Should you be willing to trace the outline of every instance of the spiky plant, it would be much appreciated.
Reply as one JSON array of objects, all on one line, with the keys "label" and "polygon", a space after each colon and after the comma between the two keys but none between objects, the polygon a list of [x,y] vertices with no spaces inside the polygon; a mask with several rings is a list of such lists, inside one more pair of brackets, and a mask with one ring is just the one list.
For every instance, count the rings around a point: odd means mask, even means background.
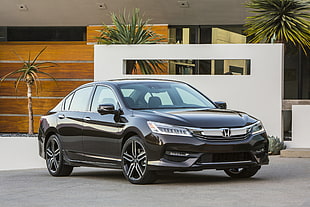
[{"label": "spiky plant", "polygon": [[37,62],[37,60],[42,53],[43,53],[46,48],[45,46],[35,57],[32,61],[30,55],[30,51],[28,56],[28,60],[26,61],[19,56],[15,51],[13,51],[18,57],[22,62],[23,64],[20,68],[5,75],[1,78],[1,83],[9,77],[18,74],[18,76],[16,79],[15,84],[14,86],[16,91],[21,81],[25,81],[27,88],[28,112],[29,121],[28,124],[28,134],[33,134],[34,130],[33,124],[34,120],[33,118],[32,99],[32,87],[35,86],[37,92],[40,86],[40,79],[38,75],[41,74],[48,76],[55,80],[51,75],[45,72],[41,71],[43,69],[57,66],[57,64],[50,62]]},{"label": "spiky plant", "polygon": [[310,21],[309,23],[310,15],[310,0],[251,0],[245,4],[248,9],[252,9],[249,11],[257,15],[247,17],[245,27],[247,28],[244,33],[253,38],[249,41],[254,43],[265,42],[270,42],[273,40],[276,42],[286,43],[291,42],[295,45],[300,45],[306,54],[306,47],[310,48]]},{"label": "spiky plant", "polygon": [[[114,13],[111,14],[111,18],[114,26],[109,26],[104,24],[99,37],[97,37],[98,41],[98,44],[154,44],[159,42],[165,40],[161,35],[157,34],[152,30],[150,26],[147,26],[150,19],[144,20],[142,15],[140,14],[140,10],[136,8],[133,10],[132,14],[127,14],[125,9],[122,14],[117,15]],[[159,60],[127,60],[126,70],[126,74],[131,74],[139,68],[143,74],[152,74],[158,71],[162,71],[164,64]]]}]

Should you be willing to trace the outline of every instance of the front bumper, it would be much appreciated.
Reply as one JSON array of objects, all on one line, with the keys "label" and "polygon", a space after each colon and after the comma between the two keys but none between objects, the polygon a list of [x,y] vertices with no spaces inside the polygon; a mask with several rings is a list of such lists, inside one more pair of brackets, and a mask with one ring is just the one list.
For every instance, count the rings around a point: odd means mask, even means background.
[{"label": "front bumper", "polygon": [[150,170],[161,170],[186,171],[208,169],[244,168],[248,167],[265,165],[269,164],[268,151],[268,141],[266,133],[262,133],[254,136],[250,136],[243,140],[210,141],[196,137],[172,136],[169,135],[153,134],[146,136],[146,143],[148,154],[148,165]]}]

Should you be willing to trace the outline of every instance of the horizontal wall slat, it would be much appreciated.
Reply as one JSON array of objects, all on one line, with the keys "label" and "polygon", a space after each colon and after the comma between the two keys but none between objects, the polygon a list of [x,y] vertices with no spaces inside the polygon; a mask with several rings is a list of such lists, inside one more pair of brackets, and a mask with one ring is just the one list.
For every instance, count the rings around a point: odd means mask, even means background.
[{"label": "horizontal wall slat", "polygon": [[85,45],[86,43],[86,41],[9,41],[5,42],[0,42],[0,48],[1,46],[2,45]]},{"label": "horizontal wall slat", "polygon": [[[57,63],[57,67],[48,68],[42,69],[42,71],[50,74],[55,78],[63,79],[67,78],[78,79],[93,79],[94,77],[94,63]],[[21,68],[23,64],[21,63],[0,63],[0,77],[2,77],[10,72],[14,71],[17,69]],[[50,78],[47,76],[38,74],[40,78]],[[19,77],[16,75],[12,76],[9,77]]]},{"label": "horizontal wall slat", "polygon": [[[28,114],[28,103],[27,99],[13,98],[0,98],[0,114]],[[38,115],[42,115],[46,114],[49,110],[53,108],[59,103],[61,99],[34,99],[32,100],[33,104],[33,113]]]},{"label": "horizontal wall slat", "polygon": [[[0,116],[0,132],[21,133],[27,133],[28,131],[28,117],[26,116]],[[37,133],[38,131],[40,117],[34,117],[34,132]]]},{"label": "horizontal wall slat", "polygon": [[[67,80],[69,81],[41,81],[41,91],[40,89],[37,95],[34,87],[33,90],[33,96],[52,97],[63,97],[65,96],[71,91],[77,87],[83,84],[90,82],[91,81],[71,81]],[[0,90],[0,96],[26,96],[27,94],[27,90],[26,86],[24,82],[21,82],[19,86],[17,91],[15,91],[14,85],[15,81],[5,81],[1,83]]]},{"label": "horizontal wall slat", "polygon": [[[63,60],[64,61],[68,60],[73,61],[73,60],[80,61],[94,61],[94,45],[64,45],[47,45],[47,49],[41,55],[38,60],[49,61],[59,61]],[[28,58],[29,52],[31,53],[31,59],[33,59],[38,52],[44,48],[44,45],[10,45],[2,44],[0,50],[0,60],[10,61],[16,60],[20,60],[13,51],[14,51],[21,57],[25,60],[29,59]]]}]

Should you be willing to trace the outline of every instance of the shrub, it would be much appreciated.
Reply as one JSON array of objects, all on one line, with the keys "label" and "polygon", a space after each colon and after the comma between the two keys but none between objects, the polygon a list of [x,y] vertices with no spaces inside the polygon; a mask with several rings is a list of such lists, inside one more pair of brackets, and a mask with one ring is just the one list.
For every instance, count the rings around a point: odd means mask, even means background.
[{"label": "shrub", "polygon": [[281,150],[286,149],[286,147],[283,141],[279,141],[281,140],[277,137],[272,136],[268,136],[269,142],[269,154],[272,155],[279,155]]}]

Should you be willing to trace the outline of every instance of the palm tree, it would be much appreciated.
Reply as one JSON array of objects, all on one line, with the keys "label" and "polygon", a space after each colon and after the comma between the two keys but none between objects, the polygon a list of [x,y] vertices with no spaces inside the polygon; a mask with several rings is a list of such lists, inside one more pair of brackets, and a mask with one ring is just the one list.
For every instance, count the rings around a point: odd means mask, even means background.
[{"label": "palm tree", "polygon": [[258,15],[252,16],[247,18],[245,26],[247,28],[245,31],[249,36],[253,38],[249,41],[254,43],[265,42],[271,42],[273,41],[285,43],[291,42],[295,45],[300,45],[306,54],[306,47],[310,48],[310,21],[309,23],[310,15],[310,0],[251,0],[246,3],[246,7],[252,9],[249,11]]},{"label": "palm tree", "polygon": [[[114,13],[111,14],[111,18],[114,26],[108,26],[104,24],[99,37],[97,37],[98,41],[98,44],[154,44],[159,42],[165,39],[161,35],[157,34],[151,30],[151,27],[147,26],[149,20],[144,20],[140,13],[139,9],[135,8],[131,15],[126,13],[125,9],[123,14],[117,15]],[[126,74],[131,74],[139,68],[143,74],[152,74],[159,70],[162,71],[164,64],[159,60],[127,60],[126,67]]]},{"label": "palm tree", "polygon": [[10,76],[17,74],[19,74],[15,82],[15,89],[16,91],[18,87],[20,82],[23,81],[26,83],[27,88],[28,110],[28,115],[29,119],[28,126],[28,134],[33,134],[34,130],[33,124],[34,120],[33,118],[32,99],[32,87],[35,86],[37,92],[40,85],[40,79],[38,75],[41,74],[48,76],[55,80],[51,75],[45,72],[41,71],[41,69],[58,66],[54,63],[50,62],[39,62],[38,64],[37,60],[42,53],[43,53],[46,48],[45,46],[35,57],[31,62],[30,57],[30,53],[29,51],[28,59],[27,61],[23,60],[16,52],[14,52],[23,63],[22,67],[18,69],[7,74],[1,78],[1,83],[5,80]]}]

